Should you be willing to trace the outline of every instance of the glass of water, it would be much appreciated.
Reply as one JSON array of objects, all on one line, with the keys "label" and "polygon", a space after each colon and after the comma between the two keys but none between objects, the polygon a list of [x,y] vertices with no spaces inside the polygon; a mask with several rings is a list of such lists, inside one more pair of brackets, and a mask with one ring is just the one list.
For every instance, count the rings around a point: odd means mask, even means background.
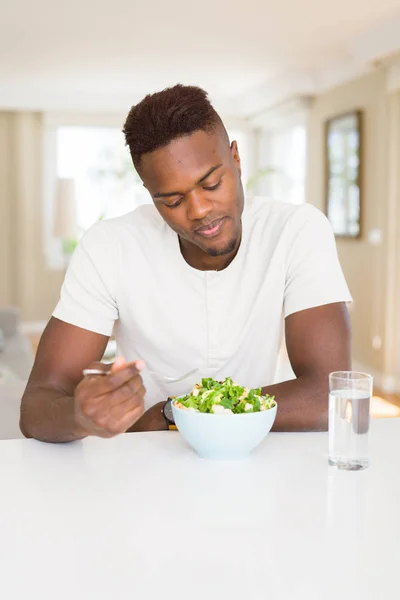
[{"label": "glass of water", "polygon": [[350,371],[330,373],[329,381],[329,464],[340,469],[353,470],[365,469],[369,465],[368,446],[368,436],[370,420],[370,403],[372,395],[373,378],[369,374]]}]

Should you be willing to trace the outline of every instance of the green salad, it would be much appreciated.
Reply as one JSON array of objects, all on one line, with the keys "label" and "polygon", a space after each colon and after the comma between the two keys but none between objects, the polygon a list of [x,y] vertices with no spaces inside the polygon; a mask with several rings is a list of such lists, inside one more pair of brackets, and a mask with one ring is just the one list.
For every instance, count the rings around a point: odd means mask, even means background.
[{"label": "green salad", "polygon": [[219,382],[211,378],[203,378],[200,384],[195,384],[191,392],[175,401],[175,406],[182,409],[192,410],[199,412],[217,414],[238,414],[264,411],[272,408],[276,406],[275,398],[268,395],[263,396],[261,392],[261,388],[255,389],[249,389],[235,384],[231,378],[227,377],[223,382]]}]

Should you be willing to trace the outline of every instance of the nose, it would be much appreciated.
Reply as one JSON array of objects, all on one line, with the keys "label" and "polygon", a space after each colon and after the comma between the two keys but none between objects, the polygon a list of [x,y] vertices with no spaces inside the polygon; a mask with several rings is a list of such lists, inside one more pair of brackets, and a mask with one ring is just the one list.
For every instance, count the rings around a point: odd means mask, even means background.
[{"label": "nose", "polygon": [[207,199],[204,191],[196,190],[191,192],[189,197],[187,199],[187,215],[188,219],[192,221],[201,220],[207,217],[213,208],[213,204],[211,200]]}]

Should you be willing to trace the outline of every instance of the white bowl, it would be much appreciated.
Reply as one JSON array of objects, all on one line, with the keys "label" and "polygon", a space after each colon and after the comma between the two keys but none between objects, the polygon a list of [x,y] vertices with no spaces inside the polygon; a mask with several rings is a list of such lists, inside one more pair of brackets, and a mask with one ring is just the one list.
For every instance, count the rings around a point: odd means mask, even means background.
[{"label": "white bowl", "polygon": [[277,411],[277,405],[270,409],[264,411],[238,414],[211,414],[198,412],[180,408],[174,405],[180,398],[176,398],[171,405],[176,426],[187,443],[203,458],[226,460],[241,459],[246,457],[266,438],[274,423]]}]

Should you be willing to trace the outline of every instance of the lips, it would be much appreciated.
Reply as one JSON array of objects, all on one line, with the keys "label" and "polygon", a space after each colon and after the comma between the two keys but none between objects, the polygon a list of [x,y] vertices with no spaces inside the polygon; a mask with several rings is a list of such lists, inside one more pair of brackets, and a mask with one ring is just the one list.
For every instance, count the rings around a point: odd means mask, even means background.
[{"label": "lips", "polygon": [[209,238],[214,237],[219,234],[225,219],[224,218],[220,218],[220,219],[215,220],[209,224],[200,228],[196,230],[196,233],[205,237]]}]

